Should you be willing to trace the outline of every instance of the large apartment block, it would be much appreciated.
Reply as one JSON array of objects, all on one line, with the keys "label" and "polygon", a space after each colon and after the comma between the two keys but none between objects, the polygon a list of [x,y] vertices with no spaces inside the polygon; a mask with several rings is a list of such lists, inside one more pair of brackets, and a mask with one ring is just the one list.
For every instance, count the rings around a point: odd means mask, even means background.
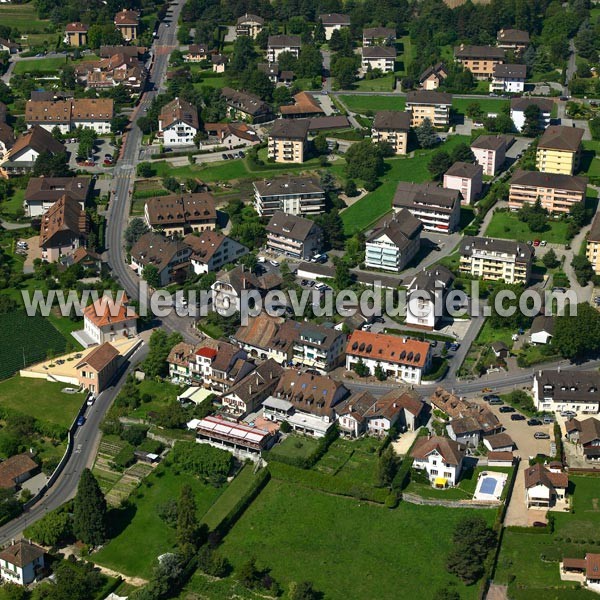
[{"label": "large apartment block", "polygon": [[584,414],[597,414],[600,409],[600,375],[595,371],[538,370],[534,375],[533,388],[533,396],[536,409],[540,411],[571,411]]},{"label": "large apartment block", "polygon": [[82,99],[48,101],[30,100],[26,103],[25,113],[25,120],[29,128],[38,125],[50,132],[56,127],[64,134],[79,127],[92,129],[99,134],[110,133],[110,127],[114,112],[114,103],[112,99]]},{"label": "large apartment block", "polygon": [[268,143],[268,157],[276,162],[285,163],[300,163],[304,162],[309,126],[309,121],[305,119],[278,119],[274,124],[269,134]]},{"label": "large apartment block", "polygon": [[586,256],[592,265],[596,274],[600,274],[600,212],[597,212],[594,218],[588,237],[586,249]]},{"label": "large apartment block", "polygon": [[452,95],[447,93],[435,91],[420,90],[407,93],[406,101],[406,109],[411,112],[411,127],[417,127],[427,118],[430,120],[433,126],[443,128],[449,126],[450,122],[450,110],[452,103]]},{"label": "large apartment block", "polygon": [[522,93],[524,90],[527,69],[526,65],[516,64],[497,64],[494,68],[492,80],[490,84],[490,92],[503,94],[504,93]]},{"label": "large apartment block", "polygon": [[311,220],[296,215],[292,215],[277,211],[271,218],[266,228],[267,236],[267,248],[274,252],[301,259],[309,259],[320,252],[322,244],[322,229]]},{"label": "large apartment block", "polygon": [[510,110],[510,116],[518,132],[522,131],[526,121],[525,112],[529,106],[536,105],[540,110],[539,124],[542,129],[546,129],[550,123],[552,109],[554,104],[554,100],[550,98],[523,97],[511,99]]},{"label": "large apartment block", "polygon": [[509,284],[516,283],[526,284],[530,276],[533,257],[532,248],[527,244],[510,240],[476,237],[465,237],[460,246],[460,261],[459,266],[460,272],[475,277],[487,280],[502,280]]},{"label": "large apartment block", "polygon": [[254,191],[254,206],[259,215],[263,217],[271,217],[278,211],[293,215],[317,215],[323,212],[325,204],[325,192],[316,179],[307,176],[303,177],[284,176],[273,180],[257,181],[253,183]]},{"label": "large apartment block", "polygon": [[411,122],[411,113],[404,111],[384,110],[376,113],[372,129],[372,140],[374,143],[383,142],[387,142],[394,148],[395,154],[407,154],[408,134]]},{"label": "large apartment block", "polygon": [[455,48],[454,52],[456,61],[472,73],[475,79],[482,80],[490,79],[493,75],[495,66],[503,63],[505,58],[505,51],[501,48],[490,46],[477,46],[461,44],[460,46]]},{"label": "large apartment block", "polygon": [[583,129],[576,128],[559,125],[547,127],[538,144],[536,158],[536,167],[542,172],[572,175],[575,173],[579,165],[582,138],[584,133]]}]

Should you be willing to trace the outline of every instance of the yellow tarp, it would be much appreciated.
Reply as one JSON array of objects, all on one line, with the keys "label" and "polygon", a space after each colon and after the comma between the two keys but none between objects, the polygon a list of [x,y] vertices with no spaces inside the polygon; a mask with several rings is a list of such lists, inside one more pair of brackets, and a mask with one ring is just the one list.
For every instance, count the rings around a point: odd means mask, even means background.
[{"label": "yellow tarp", "polygon": [[443,477],[437,477],[434,481],[434,485],[437,487],[445,487],[447,483],[447,479]]}]

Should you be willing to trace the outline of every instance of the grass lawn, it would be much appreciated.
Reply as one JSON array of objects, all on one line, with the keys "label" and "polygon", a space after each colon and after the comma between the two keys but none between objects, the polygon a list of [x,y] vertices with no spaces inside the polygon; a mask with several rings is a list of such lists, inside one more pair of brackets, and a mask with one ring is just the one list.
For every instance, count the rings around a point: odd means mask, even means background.
[{"label": "grass lawn", "polygon": [[567,244],[567,237],[566,237],[568,225],[567,221],[549,219],[548,222],[550,229],[540,233],[531,232],[526,224],[520,221],[515,213],[496,211],[485,233],[487,237],[508,239],[526,242],[526,241],[536,239],[545,240],[549,243],[562,244]]},{"label": "grass lawn", "polygon": [[[341,498],[278,481],[271,481],[226,537],[221,550],[237,568],[251,556],[256,556],[259,567],[270,567],[274,578],[287,589],[290,581],[310,580],[329,600],[353,598],[398,598],[400,589],[402,597],[433,598],[438,589],[454,583],[462,599],[476,598],[477,586],[467,587],[445,571],[445,558],[451,548],[451,536],[456,523],[473,511],[438,507],[424,507],[402,503],[395,511],[347,498]],[[478,511],[478,515],[493,521],[495,511]],[[381,568],[393,559],[395,569]]]},{"label": "grass lawn", "polygon": [[190,598],[198,598],[214,600],[265,600],[265,594],[258,591],[254,592],[246,588],[233,576],[221,579],[217,579],[206,575],[198,571],[192,577],[181,593],[178,597],[181,600],[190,600]]},{"label": "grass lawn", "polygon": [[61,391],[68,384],[51,382],[41,379],[24,378],[17,376],[0,382],[0,405],[33,417],[69,428],[84,401],[84,393],[68,394]]},{"label": "grass lawn", "polygon": [[7,201],[0,204],[0,212],[6,216],[9,220],[16,217],[18,211],[22,211],[24,201],[25,189],[15,189],[13,193],[11,198]]},{"label": "grass lawn", "polygon": [[[225,77],[223,74],[219,74],[218,76],[204,76],[200,82],[194,83],[194,88],[199,90],[200,89],[207,86],[217,88],[222,88],[226,86]],[[212,70],[206,74],[210,73],[212,75]]]},{"label": "grass lawn", "polygon": [[340,95],[339,98],[342,102],[351,112],[364,113],[368,111],[387,110],[404,110],[405,104],[405,97],[387,96],[374,96],[350,95]]},{"label": "grass lawn", "polygon": [[579,173],[587,175],[591,177],[600,177],[600,142],[595,140],[584,140],[582,143],[583,148],[580,166]]},{"label": "grass lawn", "polygon": [[67,343],[75,350],[82,350],[83,348],[70,333],[82,329],[83,329],[83,320],[74,321],[66,317],[62,317],[52,312],[51,312],[47,318],[52,325],[63,335]]},{"label": "grass lawn", "polygon": [[60,68],[67,64],[67,58],[65,56],[61,57],[42,58],[30,60],[24,60],[16,63],[14,69],[14,74],[23,74],[33,72],[38,72],[55,74]]},{"label": "grass lawn", "polygon": [[378,78],[369,80],[362,79],[355,84],[355,88],[359,91],[383,91],[392,92],[395,84],[395,75],[391,73]]},{"label": "grass lawn", "polygon": [[129,415],[134,418],[146,418],[149,412],[158,410],[176,399],[182,388],[167,381],[160,382],[149,379],[147,379],[139,383],[140,395],[149,394],[152,398],[151,402],[143,403]]},{"label": "grass lawn", "polygon": [[0,21],[25,33],[43,32],[46,27],[52,27],[51,21],[38,19],[36,11],[33,2],[29,2],[22,4],[4,4],[0,5]]},{"label": "grass lawn", "polygon": [[516,331],[512,328],[502,328],[492,327],[489,322],[489,320],[486,320],[476,339],[476,343],[487,345],[497,341],[503,341],[510,349],[513,343],[512,336]]},{"label": "grass lawn", "polygon": [[314,452],[318,444],[317,440],[314,438],[302,436],[290,435],[280,443],[273,447],[270,452],[271,456],[275,457],[279,456],[291,458],[306,458]]},{"label": "grass lawn", "polygon": [[464,115],[466,112],[466,108],[471,104],[478,103],[484,113],[501,113],[504,107],[508,106],[509,102],[507,100],[490,98],[491,99],[469,98],[453,98],[452,107],[456,112]]}]

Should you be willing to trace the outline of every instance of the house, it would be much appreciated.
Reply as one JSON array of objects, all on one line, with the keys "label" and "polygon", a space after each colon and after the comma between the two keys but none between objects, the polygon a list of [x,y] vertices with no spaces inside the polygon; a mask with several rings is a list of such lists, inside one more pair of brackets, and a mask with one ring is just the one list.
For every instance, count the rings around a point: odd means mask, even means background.
[{"label": "house", "polygon": [[104,98],[91,99],[83,98],[81,99],[42,101],[36,100],[30,100],[26,103],[25,112],[25,121],[29,128],[38,125],[51,132],[57,127],[64,134],[81,127],[93,129],[97,134],[108,134],[111,130],[111,124],[114,114],[114,99]]},{"label": "house", "polygon": [[211,54],[207,45],[203,44],[190,44],[187,51],[183,56],[184,62],[190,62],[194,63],[201,62],[208,59]]},{"label": "house", "polygon": [[220,54],[213,54],[211,57],[212,71],[215,73],[224,73],[228,61],[227,56]]},{"label": "house", "polygon": [[430,398],[430,402],[433,407],[436,408],[452,419],[458,419],[469,415],[472,411],[473,405],[469,402],[461,398],[439,386],[438,386]]},{"label": "house", "polygon": [[290,215],[277,210],[272,216],[266,228],[267,236],[267,248],[273,252],[305,260],[310,259],[321,251],[323,239],[322,229],[311,220],[297,215]]},{"label": "house", "polygon": [[363,74],[377,69],[383,73],[393,73],[394,71],[397,52],[395,46],[363,46],[361,49],[361,67]]},{"label": "house", "polygon": [[18,43],[11,42],[10,40],[0,38],[0,52],[7,52],[10,54],[16,54],[21,49]]},{"label": "house", "polygon": [[[499,434],[503,428],[500,422],[494,413],[486,407],[462,400],[454,405],[454,410],[451,410],[450,421],[446,428],[451,439],[468,446],[477,447],[485,436],[491,436]],[[445,406],[452,408],[452,395]],[[439,410],[446,412],[443,408]]]},{"label": "house", "polygon": [[492,79],[489,88],[490,92],[499,94],[510,93],[523,93],[525,86],[525,82],[527,75],[527,66],[523,64],[513,64],[503,63],[501,64],[496,64],[493,69]]},{"label": "house", "polygon": [[500,135],[481,135],[472,142],[470,147],[475,156],[476,162],[483,167],[483,175],[494,176],[504,163],[506,158],[506,150],[513,141],[512,136]]},{"label": "house", "polygon": [[598,414],[600,410],[600,375],[595,371],[567,371],[560,369],[556,370],[539,370],[534,373],[533,388],[533,399],[537,410],[555,412],[570,411],[585,414]]},{"label": "house", "polygon": [[88,26],[80,22],[73,22],[66,25],[64,42],[73,47],[85,46],[87,43]]},{"label": "house", "polygon": [[545,129],[549,126],[551,117],[552,109],[554,105],[554,101],[550,98],[520,97],[522,98],[512,98],[510,104],[510,116],[518,132],[522,132],[526,121],[525,112],[529,106],[534,105],[540,109],[539,125],[541,129]]},{"label": "house", "polygon": [[328,42],[335,30],[340,31],[344,27],[350,27],[350,16],[336,13],[320,14],[319,19],[323,25],[325,32],[325,38]]},{"label": "house", "polygon": [[217,143],[230,149],[244,145],[253,145],[260,142],[260,138],[255,130],[245,123],[235,122],[229,123],[205,123],[204,128],[207,134],[217,138]]},{"label": "house", "polygon": [[252,123],[261,123],[272,119],[272,111],[270,106],[254,94],[249,93],[242,91],[238,91],[228,87],[223,87],[221,93],[228,107],[231,118],[238,119],[246,119]]},{"label": "house", "polygon": [[280,163],[303,163],[307,147],[309,123],[307,119],[278,119],[274,123],[269,133],[268,142],[268,158]]},{"label": "house", "polygon": [[80,208],[78,201],[64,194],[50,208],[43,216],[40,228],[39,243],[41,250],[41,258],[49,262],[58,261],[62,255],[72,254],[81,246],[85,244],[89,229],[87,214]]},{"label": "house", "polygon": [[408,143],[408,135],[411,124],[411,112],[386,110],[377,112],[373,121],[371,138],[374,143],[387,142],[393,147],[395,154],[403,155],[407,153]]},{"label": "house", "polygon": [[373,395],[367,391],[357,392],[336,406],[335,411],[337,418],[337,426],[342,434],[352,437],[358,437],[366,432],[367,420],[364,418],[366,413],[377,401]]},{"label": "house", "polygon": [[590,262],[596,274],[600,274],[600,213],[596,212],[588,235],[586,249],[586,257]]},{"label": "house", "polygon": [[170,351],[167,360],[169,371],[169,379],[175,383],[184,382],[190,383],[191,379],[190,363],[193,359],[195,351],[195,346],[186,342],[178,342]]},{"label": "house", "polygon": [[[117,86],[121,86],[125,88],[131,93],[139,94],[142,90],[148,74],[143,61],[145,49],[135,47],[122,46],[118,47],[102,47],[109,51],[114,51],[111,55],[95,61],[84,61],[75,65],[75,74],[79,82],[83,83],[87,89],[102,90],[109,90]],[[132,47],[136,52],[129,52]]]},{"label": "house", "polygon": [[363,29],[363,46],[370,47],[368,46],[385,45],[392,45],[396,39],[396,31],[394,28],[382,27],[375,27],[371,28],[367,28]]},{"label": "house", "polygon": [[486,280],[502,280],[507,283],[527,283],[530,277],[533,258],[533,251],[529,245],[517,241],[491,238],[465,236],[461,242],[459,251],[460,255],[459,270],[463,273]]},{"label": "house", "polygon": [[514,29],[501,29],[497,34],[497,46],[504,50],[510,50],[517,54],[526,49],[530,42],[529,33],[526,31]]},{"label": "house", "polygon": [[39,469],[39,465],[33,460],[29,454],[25,453],[21,453],[10,457],[0,463],[0,488],[6,490],[15,490],[20,487],[20,484],[30,479]]},{"label": "house", "polygon": [[248,36],[255,38],[261,32],[264,25],[264,20],[262,17],[252,14],[246,13],[237,19],[236,26],[236,36]]},{"label": "house", "polygon": [[528,171],[517,169],[513,174],[510,180],[509,203],[509,208],[514,211],[520,210],[525,204],[534,205],[539,200],[543,208],[554,214],[569,214],[573,205],[585,202],[588,178],[555,173],[544,173],[536,171]]},{"label": "house", "polygon": [[176,234],[183,235],[190,232],[199,232],[216,229],[217,217],[214,198],[211,193],[206,192],[173,194],[151,198],[146,201],[144,213],[145,222],[152,231],[160,231],[169,236]]},{"label": "house", "polygon": [[81,210],[84,210],[92,185],[92,180],[88,177],[75,176],[77,177],[37,177],[29,179],[25,193],[24,200],[25,214],[30,217],[36,217],[41,216],[47,212],[59,199],[65,195],[77,201]]},{"label": "house", "polygon": [[524,473],[526,496],[526,504],[527,508],[542,508],[549,509],[555,507],[557,504],[564,505],[566,497],[569,482],[568,475],[557,468],[547,467],[539,463],[537,463],[526,469]]},{"label": "house", "polygon": [[559,125],[548,126],[538,143],[536,155],[536,166],[541,172],[573,175],[579,166],[581,151],[581,144],[584,131],[583,129]]},{"label": "house", "polygon": [[416,392],[410,391],[392,390],[377,399],[368,407],[363,416],[367,434],[379,437],[383,437],[389,433],[392,427],[402,431],[415,431],[423,422],[423,416],[426,412],[425,405]]},{"label": "house", "polygon": [[535,344],[549,344],[554,334],[554,328],[555,322],[554,317],[550,316],[539,315],[533,319],[530,331],[530,343]]},{"label": "house", "polygon": [[268,37],[267,50],[267,60],[271,63],[277,62],[279,55],[284,52],[290,52],[295,58],[299,57],[301,46],[301,40],[300,36],[294,35],[272,35]]},{"label": "house", "polygon": [[291,320],[280,328],[287,330],[283,335],[284,339],[292,338],[291,354],[289,360],[295,364],[317,370],[322,374],[330,371],[342,364],[346,341],[346,335],[337,330],[310,322],[299,322]]},{"label": "house", "polygon": [[260,364],[255,370],[251,372],[244,378],[232,387],[221,398],[223,409],[228,413],[239,419],[244,417],[256,411],[264,400],[271,395],[278,383],[284,371],[282,367],[273,359],[268,359]]},{"label": "house", "polygon": [[2,118],[0,114],[0,160],[13,146],[15,141],[14,132],[13,128],[4,121],[3,122]]},{"label": "house", "polygon": [[251,358],[262,360],[274,359],[279,364],[289,363],[294,340],[298,334],[290,320],[286,321],[281,317],[270,316],[265,311],[254,317],[249,317],[247,325],[242,325],[234,335],[232,341],[245,350]]},{"label": "house", "polygon": [[307,92],[299,92],[293,96],[294,104],[280,106],[279,110],[281,114],[282,118],[310,118],[316,116],[321,116],[325,114],[325,112],[313,95]]},{"label": "house", "polygon": [[124,296],[120,299],[114,300],[108,296],[103,296],[84,309],[84,332],[87,339],[91,342],[89,345],[95,344],[99,345],[133,337],[137,335],[137,315],[132,307],[128,306],[128,299]]},{"label": "house", "polygon": [[457,190],[460,192],[462,205],[469,205],[474,203],[482,192],[483,184],[482,175],[483,177],[483,168],[480,164],[468,163],[459,161],[454,163],[446,172],[443,179],[443,188]]},{"label": "house", "polygon": [[19,137],[15,142],[13,146],[3,158],[0,162],[0,173],[4,178],[29,173],[33,169],[36,159],[43,153],[48,153],[54,155],[60,154],[66,152],[66,147],[52,136],[50,132],[39,126],[34,126]]},{"label": "house", "polygon": [[72,255],[63,256],[60,262],[60,266],[64,266],[67,267],[76,264],[81,265],[86,271],[90,271],[99,276],[102,266],[102,259],[101,255],[86,248],[80,246]]},{"label": "house", "polygon": [[254,207],[261,217],[272,217],[278,210],[289,215],[318,215],[324,211],[326,194],[316,178],[309,176],[291,176],[287,175],[271,180],[266,180],[253,182],[254,192]]},{"label": "house", "polygon": [[421,221],[425,230],[437,233],[453,233],[458,227],[460,223],[460,215],[461,199],[458,190],[442,188],[430,182],[424,183],[401,182],[397,186],[392,202],[393,211],[407,210],[416,218]]},{"label": "house", "polygon": [[264,62],[257,65],[258,70],[266,74],[271,82],[275,85],[279,83],[285,84],[286,86],[290,86],[294,79],[294,72],[287,70],[284,71],[280,70],[278,63],[272,63]]},{"label": "house", "polygon": [[45,553],[44,549],[24,539],[20,539],[11,543],[10,545],[0,552],[0,578],[6,582],[24,586],[32,583],[37,580],[45,569],[44,557]]},{"label": "house", "polygon": [[500,341],[494,341],[490,346],[496,358],[505,359],[509,356],[509,348],[504,342]]},{"label": "house", "polygon": [[[585,558],[581,559],[577,558],[564,558],[560,564],[561,579],[565,579],[569,581],[580,580],[586,588],[597,593],[600,592],[600,554],[586,553]],[[578,579],[573,579],[574,575]]]},{"label": "house", "polygon": [[590,461],[596,461],[600,460],[600,420],[593,418],[588,418],[583,420],[579,420],[574,418],[565,423],[565,428],[567,436],[570,441],[581,445],[583,449],[583,454],[586,459]]},{"label": "house", "polygon": [[406,110],[411,112],[411,127],[417,127],[422,124],[425,119],[428,119],[434,127],[444,128],[449,126],[450,122],[450,110],[452,103],[452,95],[444,92],[420,90],[418,91],[408,92],[406,98]]},{"label": "house", "polygon": [[400,209],[391,216],[386,216],[378,222],[366,240],[365,253],[365,268],[375,268],[398,273],[404,269],[419,252],[423,227],[423,223],[408,211],[404,209]]},{"label": "house", "polygon": [[129,42],[137,39],[139,20],[140,16],[139,12],[134,10],[125,9],[116,13],[114,20],[115,27],[119,31],[126,42]]},{"label": "house", "polygon": [[250,251],[247,247],[233,239],[218,232],[210,230],[204,230],[199,235],[193,234],[188,234],[183,240],[184,244],[188,245],[192,250],[191,258],[191,264],[194,274],[198,275],[218,271],[225,265],[236,261]]},{"label": "house", "polygon": [[262,451],[270,449],[276,440],[276,435],[269,431],[261,429],[255,426],[228,420],[222,417],[210,415],[194,423],[197,443],[204,443],[230,452],[242,460],[248,459],[256,461],[260,458]]},{"label": "house", "polygon": [[503,432],[492,435],[486,436],[483,438],[483,442],[486,447],[489,451],[498,452],[512,452],[515,446],[514,442],[510,436],[506,433]]},{"label": "house", "polygon": [[116,374],[120,355],[118,350],[108,342],[104,342],[103,344],[94,348],[80,361],[75,366],[79,383],[82,388],[89,390],[92,394],[97,395],[107,388]]},{"label": "house", "polygon": [[263,418],[275,422],[287,421],[293,430],[299,433],[315,437],[323,437],[332,426],[336,419],[335,408],[348,394],[347,388],[341,383],[324,376],[312,374],[294,370],[288,370],[283,373],[273,394],[263,402]]},{"label": "house", "polygon": [[139,277],[143,276],[145,267],[152,265],[157,269],[160,287],[164,287],[172,283],[185,281],[189,271],[192,251],[190,247],[179,240],[170,239],[158,233],[149,232],[142,235],[130,250],[130,265]]},{"label": "house", "polygon": [[482,80],[490,79],[493,75],[495,66],[504,63],[505,57],[505,50],[501,48],[490,46],[476,46],[462,44],[454,49],[454,55],[457,62],[472,73],[475,79]]},{"label": "house", "polygon": [[357,363],[362,362],[373,373],[377,366],[381,367],[388,377],[401,381],[417,385],[421,383],[422,375],[426,373],[431,365],[431,355],[429,343],[408,338],[385,334],[373,333],[367,331],[357,330],[350,335],[346,348],[346,370],[353,370]]},{"label": "house", "polygon": [[186,101],[177,97],[162,108],[159,118],[159,134],[162,134],[164,146],[169,147],[194,144],[194,139],[199,130],[199,121],[196,107]]},{"label": "house", "polygon": [[512,451],[488,451],[487,455],[488,465],[490,467],[512,467],[514,462],[514,455]]},{"label": "house", "polygon": [[447,77],[447,68],[443,62],[438,62],[421,73],[418,80],[419,84],[422,89],[429,91],[435,90],[444,82]]},{"label": "house", "polygon": [[413,469],[425,471],[433,486],[442,488],[456,486],[460,480],[465,454],[465,448],[460,444],[448,438],[438,436],[418,437],[412,448],[410,455],[413,460]]},{"label": "house", "polygon": [[445,300],[454,280],[452,272],[444,266],[439,265],[421,270],[408,284],[406,320],[406,324],[425,329],[434,329],[443,315],[438,309],[445,306]]}]

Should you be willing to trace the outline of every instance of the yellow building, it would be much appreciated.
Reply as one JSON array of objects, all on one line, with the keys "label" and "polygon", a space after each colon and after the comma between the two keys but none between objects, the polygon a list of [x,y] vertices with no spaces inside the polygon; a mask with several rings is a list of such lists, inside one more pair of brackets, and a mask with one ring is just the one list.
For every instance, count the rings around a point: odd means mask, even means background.
[{"label": "yellow building", "polygon": [[590,262],[596,274],[600,274],[600,213],[596,213],[588,237],[586,251],[586,257]]},{"label": "yellow building", "polygon": [[280,119],[275,121],[268,138],[268,158],[272,159],[276,162],[285,163],[303,163],[307,142],[309,123],[308,119]]},{"label": "yellow building", "polygon": [[125,9],[117,13],[115,16],[114,22],[115,26],[120,32],[125,41],[131,41],[137,39],[138,28],[139,24],[139,15],[138,11]]},{"label": "yellow building", "polygon": [[475,46],[462,44],[454,49],[455,60],[472,73],[475,79],[482,80],[490,79],[494,72],[496,65],[503,63],[505,58],[505,51],[501,48],[490,46]]},{"label": "yellow building", "polygon": [[443,128],[448,127],[450,123],[450,110],[452,103],[452,95],[448,93],[436,91],[419,90],[408,93],[406,97],[406,110],[411,112],[411,127],[418,127],[426,118],[429,119],[433,126]]},{"label": "yellow building", "polygon": [[407,154],[408,134],[410,128],[411,116],[411,112],[387,110],[385,111],[378,111],[375,116],[372,129],[372,140],[374,143],[383,142],[388,142],[394,149],[395,154]]},{"label": "yellow building", "polygon": [[564,126],[551,126],[546,129],[538,144],[536,156],[536,167],[542,172],[572,175],[575,173],[579,165],[581,142],[584,131],[581,129]]},{"label": "yellow building", "polygon": [[73,47],[85,46],[87,43],[87,39],[88,27],[80,22],[74,22],[66,25],[65,32],[65,43],[66,43]]}]

